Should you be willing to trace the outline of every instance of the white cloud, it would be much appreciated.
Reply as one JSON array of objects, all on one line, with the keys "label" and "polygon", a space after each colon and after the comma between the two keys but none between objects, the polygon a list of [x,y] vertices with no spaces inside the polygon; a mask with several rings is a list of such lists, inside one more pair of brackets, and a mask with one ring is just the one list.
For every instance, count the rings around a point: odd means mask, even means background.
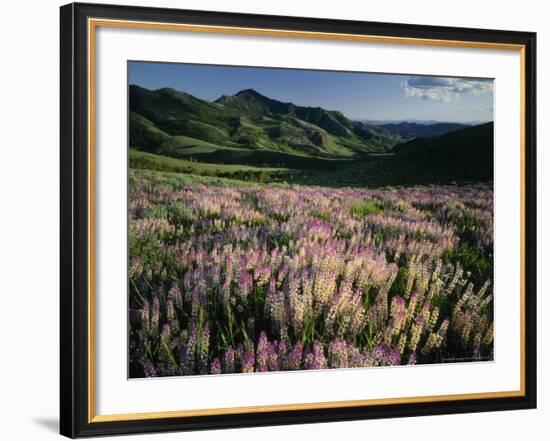
[{"label": "white cloud", "polygon": [[402,83],[406,97],[419,97],[425,99],[430,99],[447,103],[453,101],[459,100],[461,94],[465,94],[480,95],[485,93],[492,92],[493,88],[492,80],[473,80],[458,78],[448,78],[421,76],[416,77],[411,77]]}]

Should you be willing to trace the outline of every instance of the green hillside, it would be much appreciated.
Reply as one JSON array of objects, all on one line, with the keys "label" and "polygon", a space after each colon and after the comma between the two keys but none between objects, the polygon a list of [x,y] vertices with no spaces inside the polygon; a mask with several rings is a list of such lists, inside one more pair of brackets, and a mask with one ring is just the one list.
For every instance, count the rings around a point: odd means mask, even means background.
[{"label": "green hillside", "polygon": [[131,169],[162,171],[166,172],[190,174],[200,176],[212,176],[256,182],[282,182],[292,181],[299,171],[282,168],[254,167],[243,165],[211,164],[198,163],[130,149],[129,152],[129,164]]},{"label": "green hillside", "polygon": [[373,155],[358,161],[333,173],[318,174],[311,177],[311,182],[320,185],[347,186],[369,186],[435,184],[439,183],[492,181],[493,177],[493,123],[487,123],[481,125],[470,127],[429,139],[419,139],[409,142],[406,147],[397,153],[382,155]]},{"label": "green hillside", "polygon": [[474,181],[491,181],[493,174],[493,123],[462,128],[462,124],[446,123],[422,124],[403,123],[380,126],[349,120],[340,112],[282,102],[266,97],[251,89],[247,89],[230,96],[224,95],[214,102],[207,102],[186,93],[167,88],[152,91],[138,86],[130,86],[129,140],[130,144],[130,167],[254,181],[293,182],[307,184],[333,186],[367,186],[406,185]]},{"label": "green hillside", "polygon": [[429,139],[419,139],[408,143],[408,147],[401,152],[382,155],[371,155],[333,173],[318,174],[309,178],[310,183],[320,185],[363,187],[372,187],[390,185],[408,185],[476,182],[491,181],[493,177],[493,122],[471,127]]},{"label": "green hillside", "polygon": [[[184,137],[202,141],[211,147],[226,148],[242,148],[250,150],[269,150],[301,155],[331,158],[357,158],[368,152],[385,152],[404,139],[385,129],[365,123],[348,120],[341,112],[328,110],[318,107],[308,107],[282,102],[266,97],[251,89],[244,90],[232,96],[223,96],[214,102],[207,102],[186,93],[167,88],[152,91],[132,84],[129,91],[130,117],[130,146],[138,150],[166,154],[161,147],[180,144],[179,139],[170,143],[170,137]],[[179,148],[171,147],[173,156],[177,156]]]}]

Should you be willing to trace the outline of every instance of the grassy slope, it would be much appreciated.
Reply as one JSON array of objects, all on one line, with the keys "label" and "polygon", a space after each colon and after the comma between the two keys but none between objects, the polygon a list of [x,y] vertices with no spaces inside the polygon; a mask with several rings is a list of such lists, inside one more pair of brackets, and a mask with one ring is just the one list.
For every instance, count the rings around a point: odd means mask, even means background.
[{"label": "grassy slope", "polygon": [[254,150],[231,147],[223,147],[184,136],[176,136],[170,138],[160,146],[159,153],[171,157],[186,160],[190,160],[202,163],[217,164],[246,165],[258,167],[267,167],[301,169],[326,170],[333,171],[343,166],[349,165],[352,161],[345,159],[340,160],[299,155],[265,149]]},{"label": "grassy slope", "polygon": [[131,150],[130,155],[130,165],[134,168],[186,173],[204,176],[219,176],[237,179],[267,182],[291,182],[311,185],[369,187],[392,185],[438,184],[457,182],[492,181],[493,172],[493,123],[467,128],[435,138],[418,140],[408,143],[408,147],[399,153],[373,154],[357,161],[333,160],[292,155],[264,150],[223,149],[207,144],[196,143],[188,138],[184,140],[193,153],[186,156],[189,160],[177,159]]},{"label": "grassy slope", "polygon": [[129,154],[129,164],[131,169],[151,170],[175,173],[183,173],[201,176],[214,176],[254,181],[283,181],[291,178],[298,172],[284,168],[279,168],[255,167],[244,165],[210,164],[200,163],[178,159],[130,149]]},{"label": "grassy slope", "polygon": [[482,125],[466,128],[434,138],[411,141],[406,149],[398,153],[382,155],[374,155],[359,161],[334,173],[324,174],[309,177],[311,182],[319,185],[352,186],[416,185],[421,184],[475,181],[490,181],[493,177],[493,122]]},{"label": "grassy slope", "polygon": [[159,141],[157,136],[150,136],[152,143],[140,134],[152,135],[151,126],[168,136],[183,136],[224,147],[237,147],[255,150],[264,149],[313,156],[338,158],[357,157],[366,152],[384,151],[399,142],[399,137],[386,130],[365,124],[350,121],[339,112],[316,108],[297,106],[291,103],[282,103],[268,98],[254,92],[242,93],[222,99],[215,103],[204,101],[182,92],[171,89],[150,90],[130,85],[130,121],[131,147],[144,151],[159,153],[158,148],[166,139]]}]

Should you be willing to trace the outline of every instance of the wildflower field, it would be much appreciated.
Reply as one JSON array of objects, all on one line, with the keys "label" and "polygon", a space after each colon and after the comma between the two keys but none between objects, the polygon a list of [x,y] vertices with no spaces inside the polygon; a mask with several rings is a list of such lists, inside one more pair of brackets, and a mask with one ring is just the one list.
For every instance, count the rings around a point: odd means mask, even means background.
[{"label": "wildflower field", "polygon": [[493,356],[493,192],[490,184],[424,186],[363,189],[251,183],[242,181],[160,172],[131,170],[129,204],[129,265],[130,377],[144,377],[380,366],[490,360]]}]

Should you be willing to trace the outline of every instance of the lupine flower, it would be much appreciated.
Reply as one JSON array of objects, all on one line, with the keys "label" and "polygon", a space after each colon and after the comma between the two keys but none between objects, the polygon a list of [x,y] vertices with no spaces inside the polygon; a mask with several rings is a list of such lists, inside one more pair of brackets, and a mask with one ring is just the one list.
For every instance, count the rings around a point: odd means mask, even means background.
[{"label": "lupine flower", "polygon": [[224,373],[234,373],[235,371],[235,353],[233,350],[232,346],[228,346],[228,347],[225,352],[224,357]]},{"label": "lupine flower", "polygon": [[269,371],[276,371],[281,370],[282,365],[279,359],[278,345],[277,340],[269,343],[267,354],[267,367]]},{"label": "lupine flower", "polygon": [[216,358],[211,362],[210,369],[210,373],[215,375],[217,374],[221,374],[222,371],[221,366],[220,360],[217,358]]},{"label": "lupine flower", "polygon": [[145,364],[144,367],[144,373],[145,377],[154,377],[156,376],[156,372],[155,368],[153,364],[149,359]]},{"label": "lupine flower", "polygon": [[307,369],[323,369],[327,368],[327,362],[322,345],[319,341],[315,341],[313,347],[313,351],[306,355],[306,365]]},{"label": "lupine flower", "polygon": [[199,368],[202,372],[206,371],[208,362],[208,357],[210,337],[210,329],[208,324],[205,324],[202,331],[202,336],[200,344],[199,361]]},{"label": "lupine flower", "polygon": [[294,346],[292,350],[289,354],[287,364],[288,362],[288,369],[291,370],[297,370],[301,368],[302,362],[302,355],[303,351],[301,343],[298,340]]},{"label": "lupine flower", "polygon": [[181,308],[182,306],[182,296],[181,291],[179,287],[176,283],[173,283],[169,291],[168,295],[168,299],[171,300],[176,307]]},{"label": "lupine flower", "polygon": [[[475,254],[491,260],[493,231],[492,190],[487,185],[443,186],[387,189],[346,189],[296,186],[280,187],[224,183],[166,176],[156,173],[130,171],[129,234],[132,250],[129,267],[131,309],[138,312],[130,316],[131,361],[142,364],[144,355],[148,358],[143,374],[156,376],[373,366],[433,362],[444,358],[465,357],[490,360],[493,352],[492,287],[490,270],[484,280],[473,279],[472,270],[449,258],[459,245],[475,249]],[[354,202],[376,200],[382,212],[360,216],[351,213]],[[175,222],[173,212],[185,209],[185,222]]]},{"label": "lupine flower", "polygon": [[150,313],[149,304],[148,302],[144,302],[142,309],[140,311],[140,316],[142,321],[142,325],[144,328],[148,328],[149,326]]},{"label": "lupine flower", "polygon": [[257,351],[256,359],[257,363],[257,371],[264,372],[268,371],[268,359],[269,343],[267,339],[266,332],[262,331],[259,338],[256,351]]},{"label": "lupine flower", "polygon": [[169,343],[171,334],[170,324],[164,324],[162,329],[161,338],[164,342]]},{"label": "lupine flower", "polygon": [[344,368],[348,367],[348,346],[343,340],[337,339],[330,342],[328,350],[328,354],[329,366],[332,368]]},{"label": "lupine flower", "polygon": [[169,321],[174,320],[175,316],[175,312],[174,305],[173,301],[171,299],[167,301],[167,318]]},{"label": "lupine flower", "polygon": [[193,374],[195,365],[195,352],[197,341],[197,332],[196,327],[192,327],[186,342],[183,347],[182,352],[180,357],[181,361],[181,369],[184,375],[189,375]]},{"label": "lupine flower", "polygon": [[243,355],[242,366],[242,372],[247,373],[254,372],[254,353],[250,351],[246,351]]},{"label": "lupine flower", "polygon": [[155,297],[153,301],[153,305],[151,317],[151,325],[153,329],[153,330],[157,331],[158,329],[160,318],[160,302],[158,298],[159,297]]}]

